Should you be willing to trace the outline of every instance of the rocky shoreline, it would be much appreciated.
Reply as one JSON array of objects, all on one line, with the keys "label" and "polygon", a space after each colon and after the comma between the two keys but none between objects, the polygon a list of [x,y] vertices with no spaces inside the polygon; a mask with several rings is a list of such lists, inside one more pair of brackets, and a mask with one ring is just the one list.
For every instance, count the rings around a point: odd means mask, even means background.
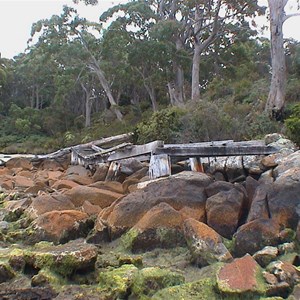
[{"label": "rocky shoreline", "polygon": [[124,162],[115,181],[104,181],[109,167],[104,163],[91,170],[78,166],[71,166],[68,157],[52,160],[33,160],[17,157],[10,159],[0,169],[0,299],[225,299],[300,299],[300,221],[300,151],[289,141],[278,134],[266,136],[266,143],[275,145],[281,149],[278,153],[267,156],[220,158],[204,162],[205,173],[185,171],[182,164],[172,166],[174,175],[152,181],[147,176],[148,166],[132,159]]}]

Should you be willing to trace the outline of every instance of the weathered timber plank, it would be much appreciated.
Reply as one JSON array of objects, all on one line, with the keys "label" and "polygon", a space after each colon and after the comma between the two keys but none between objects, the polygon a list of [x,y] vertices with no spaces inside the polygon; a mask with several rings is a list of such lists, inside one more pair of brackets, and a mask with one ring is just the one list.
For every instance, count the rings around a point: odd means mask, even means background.
[{"label": "weathered timber plank", "polygon": [[93,141],[85,144],[79,145],[85,147],[89,147],[93,145],[100,146],[101,146],[114,142],[122,143],[121,142],[129,141],[132,138],[133,134],[134,133],[125,133],[127,134],[123,134],[106,138],[101,138],[103,139]]},{"label": "weathered timber plank", "polygon": [[190,157],[202,157],[223,156],[227,156],[250,155],[265,155],[277,152],[277,149],[273,147],[259,146],[221,146],[199,147],[191,146],[189,147],[174,147],[170,148],[166,147],[158,147],[155,152],[155,154],[167,154],[171,156]]},{"label": "weathered timber plank", "polygon": [[235,142],[232,140],[225,140],[223,141],[215,141],[203,142],[195,143],[177,144],[165,144],[164,147],[169,148],[179,147],[183,148],[192,146],[196,147],[201,146],[201,147],[220,146],[225,146]]},{"label": "weathered timber plank", "polygon": [[150,179],[153,179],[165,176],[167,176],[171,175],[171,165],[170,158],[169,156],[165,154],[160,154],[162,155],[151,155],[151,157],[149,167],[149,175]]},{"label": "weathered timber plank", "polygon": [[133,145],[130,143],[122,143],[122,144],[114,146],[114,147],[107,149],[102,149],[102,151],[100,151],[94,154],[89,155],[89,157],[94,157],[99,156],[106,155],[117,150],[119,150],[126,147],[130,147]]},{"label": "weathered timber plank", "polygon": [[107,159],[107,161],[110,161],[119,160],[132,157],[149,154],[150,153],[155,152],[158,147],[163,147],[163,141],[155,141],[150,143],[142,145],[136,145],[131,147],[131,149],[120,149],[116,152],[112,153]]}]

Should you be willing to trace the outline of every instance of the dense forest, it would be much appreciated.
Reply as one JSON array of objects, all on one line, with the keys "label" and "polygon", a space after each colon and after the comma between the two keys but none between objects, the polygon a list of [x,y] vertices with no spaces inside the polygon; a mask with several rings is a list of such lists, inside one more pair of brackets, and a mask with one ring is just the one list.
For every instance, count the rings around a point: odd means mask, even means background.
[{"label": "dense forest", "polygon": [[101,15],[97,24],[80,17],[74,8],[64,6],[61,14],[33,24],[28,49],[12,59],[0,58],[0,152],[26,152],[35,153],[48,152],[55,149],[133,130],[136,144],[158,139],[170,142],[190,142],[223,139],[245,140],[261,137],[268,132],[282,132],[288,135],[296,142],[300,143],[300,42],[293,40],[283,40],[286,84],[283,106],[274,116],[268,109],[268,100],[274,68],[274,55],[271,50],[271,41],[259,35],[260,28],[255,25],[255,17],[268,13],[264,7],[258,6],[257,1],[136,0],[112,7]]}]

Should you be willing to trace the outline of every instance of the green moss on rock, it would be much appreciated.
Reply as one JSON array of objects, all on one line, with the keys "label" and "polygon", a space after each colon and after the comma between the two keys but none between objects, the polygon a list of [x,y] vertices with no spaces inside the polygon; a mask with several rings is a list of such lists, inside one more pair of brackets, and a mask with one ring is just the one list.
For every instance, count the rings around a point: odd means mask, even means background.
[{"label": "green moss on rock", "polygon": [[151,299],[158,300],[164,299],[181,300],[217,300],[222,299],[221,296],[216,293],[215,288],[216,280],[211,278],[206,278],[201,280],[194,282],[184,284],[163,289],[155,294]]},{"label": "green moss on rock", "polygon": [[166,269],[162,269],[155,267],[151,267],[149,268],[145,268],[136,273],[133,280],[132,292],[135,296],[139,297],[146,296],[151,296],[159,290],[172,286],[183,284],[185,280],[184,276],[178,273],[170,271]]},{"label": "green moss on rock", "polygon": [[120,239],[121,244],[125,250],[127,250],[131,251],[133,246],[133,244],[139,233],[139,231],[137,229],[133,228],[128,231],[128,232],[123,235],[122,234],[121,241]]},{"label": "green moss on rock", "polygon": [[133,265],[123,265],[118,268],[113,268],[109,270],[104,272],[100,272],[98,279],[99,281],[99,286],[104,293],[111,299],[116,299],[121,298],[127,296],[129,292],[131,287],[134,274],[139,270]]},{"label": "green moss on rock", "polygon": [[67,283],[66,280],[57,274],[51,271],[50,269],[46,268],[41,270],[40,270],[38,274],[33,276],[31,280],[31,285],[34,287],[38,286],[39,287],[45,287],[50,286],[57,290],[59,290],[61,287]]}]

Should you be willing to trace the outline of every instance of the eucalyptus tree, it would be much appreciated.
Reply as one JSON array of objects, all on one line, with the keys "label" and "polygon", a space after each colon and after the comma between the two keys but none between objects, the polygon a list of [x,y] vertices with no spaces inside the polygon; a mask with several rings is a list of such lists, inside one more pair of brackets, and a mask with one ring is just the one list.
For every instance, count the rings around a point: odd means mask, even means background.
[{"label": "eucalyptus tree", "polygon": [[[102,67],[100,40],[94,35],[94,31],[98,32],[102,29],[98,24],[89,22],[85,19],[80,19],[75,9],[65,6],[61,16],[54,16],[47,20],[41,20],[34,24],[32,28],[32,35],[39,34],[39,38],[38,45],[46,43],[52,45],[55,53],[61,49],[63,45],[76,42],[77,49],[77,53],[80,53],[80,57],[77,56],[79,65],[86,66],[88,71],[94,73],[103,89],[108,100],[111,109],[119,120],[122,120],[123,116],[118,107],[112,92],[110,83],[107,79],[107,77]],[[59,61],[58,55],[56,59]]]},{"label": "eucalyptus tree", "polygon": [[271,118],[280,119],[282,118],[282,112],[284,108],[286,91],[286,66],[284,44],[283,29],[283,25],[286,20],[293,16],[300,15],[300,13],[286,14],[285,9],[286,5],[288,4],[289,0],[268,0],[270,25],[271,45],[272,71],[271,85],[265,109],[269,114]]}]

